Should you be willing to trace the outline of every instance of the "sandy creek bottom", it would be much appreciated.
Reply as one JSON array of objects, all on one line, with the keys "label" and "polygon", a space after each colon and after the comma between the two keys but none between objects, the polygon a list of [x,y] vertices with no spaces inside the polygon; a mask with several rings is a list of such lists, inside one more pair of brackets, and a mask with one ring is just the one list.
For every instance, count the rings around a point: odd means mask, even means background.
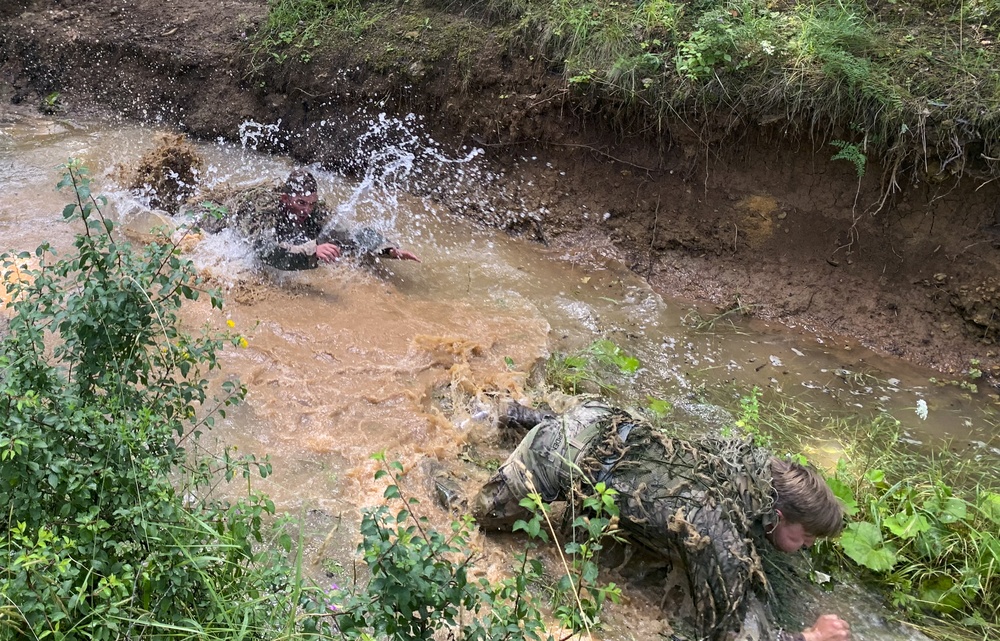
[{"label": "sandy creek bottom", "polygon": [[[690,303],[662,299],[618,262],[606,242],[579,238],[548,249],[477,228],[378,182],[359,186],[317,169],[321,192],[329,204],[352,203],[341,212],[346,218],[377,226],[423,258],[421,264],[390,261],[369,269],[342,263],[307,272],[286,274],[257,270],[238,239],[226,232],[190,245],[189,256],[226,294],[222,313],[197,303],[187,311],[189,323],[223,329],[230,320],[249,343],[245,349],[229,349],[223,356],[224,375],[238,377],[250,388],[246,403],[228,414],[201,443],[210,450],[224,443],[271,459],[275,473],[253,485],[271,496],[280,511],[303,517],[306,569],[320,581],[344,581],[327,571],[351,575],[360,509],[380,504],[385,482],[373,480],[376,450],[406,466],[405,490],[421,500],[423,515],[445,529],[451,515],[437,504],[430,472],[443,469],[471,495],[490,473],[472,461],[502,458],[509,449],[489,420],[472,416],[490,397],[523,397],[532,369],[551,352],[577,349],[598,338],[609,338],[640,359],[644,367],[622,390],[622,402],[641,402],[648,396],[682,401],[698,385],[732,384],[746,391],[757,385],[836,412],[886,410],[900,418],[914,441],[945,439],[992,456],[989,444],[996,419],[993,409],[973,396],[928,383],[934,373],[873,355],[859,347],[752,322],[696,333],[685,320],[700,312]],[[0,208],[0,250],[28,250],[45,241],[65,248],[74,232],[59,216],[68,196],[52,191],[60,174],[54,167],[71,156],[83,158],[111,200],[110,211],[127,226],[141,205],[114,183],[115,167],[135,162],[152,144],[151,129],[41,120],[21,115],[0,117],[0,181],[7,187]],[[625,603],[608,608],[609,625],[595,636],[611,639],[649,639],[668,633],[670,612],[685,612],[682,595],[674,589],[661,609],[664,587],[640,561],[610,572],[608,578],[624,585]],[[205,184],[282,179],[293,165],[289,159],[257,154],[237,146],[203,144],[198,147],[206,161]],[[847,588],[802,603],[804,621],[823,611],[837,611],[850,620],[858,639],[907,639],[920,637],[884,620],[875,600]],[[521,536],[477,536],[472,543],[480,550],[479,571],[496,577],[506,572],[527,541]],[[840,450],[835,436],[818,428],[810,455],[822,464],[833,464]],[[931,407],[929,420],[919,421],[912,410],[920,398]],[[555,571],[551,550],[538,550]]]}]

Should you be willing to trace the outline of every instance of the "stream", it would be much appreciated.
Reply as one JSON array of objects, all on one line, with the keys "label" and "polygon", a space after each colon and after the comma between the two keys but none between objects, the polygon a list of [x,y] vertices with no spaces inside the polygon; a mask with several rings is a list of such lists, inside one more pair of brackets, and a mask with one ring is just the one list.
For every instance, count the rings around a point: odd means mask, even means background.
[{"label": "stream", "polygon": [[[224,373],[238,377],[250,388],[246,403],[228,414],[203,441],[236,445],[238,451],[270,456],[275,473],[253,485],[272,497],[280,511],[305,517],[308,567],[320,579],[349,565],[356,546],[358,510],[380,503],[384,484],[373,480],[372,452],[381,451],[411,472],[412,488],[432,521],[443,525],[451,517],[437,505],[428,471],[448,468],[471,494],[489,473],[460,460],[465,452],[497,440],[483,407],[491,396],[524,397],[533,368],[553,352],[571,352],[607,337],[641,362],[641,368],[620,390],[620,401],[640,405],[649,397],[668,399],[680,408],[703,389],[724,387],[747,393],[754,387],[797,400],[832,416],[886,412],[900,420],[907,439],[917,445],[947,447],[995,462],[997,411],[983,395],[957,385],[940,384],[940,374],[870,352],[852,341],[826,338],[741,317],[708,325],[714,310],[660,296],[619,261],[612,246],[595,233],[544,246],[478,226],[410,193],[413,181],[458,176],[470,194],[503,187],[483,167],[478,149],[444,152],[412,122],[373,118],[373,131],[387,126],[410,132],[406,147],[385,147],[379,167],[357,183],[313,166],[325,202],[347,220],[375,227],[421,257],[422,262],[384,261],[372,268],[341,262],[303,273],[261,271],[240,239],[228,230],[184,245],[191,259],[223,291],[226,304],[221,313],[199,302],[186,311],[189,323],[223,329],[229,320],[248,341],[246,349],[228,349],[222,356]],[[71,157],[82,158],[110,202],[108,213],[126,226],[145,207],[142,198],[121,188],[117,176],[150,149],[160,128],[108,122],[47,119],[25,112],[0,113],[0,251],[32,250],[43,242],[67,248],[75,232],[60,216],[70,194],[55,192],[59,165]],[[201,185],[246,185],[283,179],[296,164],[289,158],[255,152],[262,137],[284,135],[278,125],[246,124],[241,141],[194,142],[205,163]],[[924,638],[887,620],[872,598],[847,586],[840,593],[822,597],[824,611],[835,610],[850,620],[857,639],[886,640]],[[630,593],[623,604],[611,607],[604,639],[646,639],[666,633],[657,591],[647,586]],[[476,536],[488,572],[502,573],[525,543],[520,536]],[[811,426],[808,455],[819,465],[833,466],[841,452],[832,424]],[[926,420],[917,415],[918,400],[928,404]],[[444,164],[453,168],[446,175],[434,170]]]}]

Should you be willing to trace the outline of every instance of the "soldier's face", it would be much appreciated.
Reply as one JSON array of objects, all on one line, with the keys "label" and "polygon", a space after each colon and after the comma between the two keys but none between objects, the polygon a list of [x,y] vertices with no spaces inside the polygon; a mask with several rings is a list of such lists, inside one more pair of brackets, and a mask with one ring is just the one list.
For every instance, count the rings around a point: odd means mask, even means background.
[{"label": "soldier's face", "polygon": [[790,553],[806,548],[810,547],[815,543],[816,537],[806,531],[804,527],[798,523],[791,523],[785,520],[783,516],[779,516],[778,523],[770,534],[769,537],[773,545],[781,551]]},{"label": "soldier's face", "polygon": [[318,200],[318,195],[314,193],[308,194],[281,194],[280,201],[291,215],[301,222],[307,219],[312,215]]}]

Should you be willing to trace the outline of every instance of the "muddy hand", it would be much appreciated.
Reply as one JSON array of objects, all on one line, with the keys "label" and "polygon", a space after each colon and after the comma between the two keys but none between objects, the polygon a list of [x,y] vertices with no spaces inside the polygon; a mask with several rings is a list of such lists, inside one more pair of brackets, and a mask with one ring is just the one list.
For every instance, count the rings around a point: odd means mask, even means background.
[{"label": "muddy hand", "polygon": [[836,615],[830,614],[824,614],[819,617],[813,627],[805,629],[802,634],[804,641],[847,641],[850,637],[850,628],[848,623]]},{"label": "muddy hand", "polygon": [[338,259],[341,254],[340,248],[336,245],[328,243],[318,244],[316,250],[316,255],[319,260],[323,262],[332,262]]}]

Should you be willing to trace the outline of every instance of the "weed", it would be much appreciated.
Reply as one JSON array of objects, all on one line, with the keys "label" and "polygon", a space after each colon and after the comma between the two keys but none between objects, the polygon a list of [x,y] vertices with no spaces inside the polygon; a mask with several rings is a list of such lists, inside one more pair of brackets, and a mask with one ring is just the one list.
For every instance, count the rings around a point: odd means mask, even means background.
[{"label": "weed", "polygon": [[840,150],[830,158],[833,160],[845,160],[853,164],[859,178],[864,177],[867,160],[867,157],[857,145],[840,140],[834,140],[829,143]]},{"label": "weed", "polygon": [[[518,554],[515,575],[492,583],[484,577],[473,579],[479,573],[473,566],[474,554],[469,543],[475,526],[470,515],[452,522],[449,533],[442,533],[431,526],[427,518],[418,514],[419,500],[406,496],[401,484],[405,474],[400,462],[387,462],[383,454],[373,456],[382,465],[375,478],[388,480],[382,505],[364,512],[361,525],[362,540],[358,551],[367,568],[370,578],[345,586],[335,585],[325,593],[313,592],[305,602],[306,630],[347,639],[383,638],[404,640],[440,638],[442,634],[461,639],[553,639],[546,634],[539,601],[530,586],[543,582],[542,563]],[[553,589],[554,612],[566,626],[576,630],[595,626],[603,601],[618,598],[617,586],[597,584],[594,578],[601,539],[608,533],[615,510],[613,492],[598,486],[596,495],[587,499],[584,506],[593,516],[578,519],[574,525],[584,533],[578,542],[567,543],[567,576]],[[514,528],[525,530],[534,538],[548,539],[542,523],[548,523],[546,506],[541,506],[529,522],[521,521]]]},{"label": "weed", "polygon": [[759,447],[770,447],[772,444],[770,436],[761,431],[760,401],[762,393],[759,387],[755,386],[748,395],[742,396],[739,401],[740,409],[739,417],[734,424],[744,433],[752,436],[755,444]]},{"label": "weed", "polygon": [[712,332],[717,331],[719,323],[725,322],[731,326],[735,326],[733,319],[753,316],[757,306],[745,303],[738,293],[732,302],[718,313],[707,316],[702,315],[697,309],[690,310],[682,319],[682,323],[687,327],[700,332]]},{"label": "weed", "polygon": [[836,487],[854,515],[854,521],[848,525],[837,546],[854,563],[872,572],[888,587],[894,605],[913,615],[930,615],[966,621],[984,630],[996,625],[995,614],[1000,603],[996,593],[1000,582],[1000,511],[1000,497],[995,488],[976,486],[963,491],[945,479],[945,469],[934,466],[924,472],[905,471],[896,460],[890,470],[872,467],[859,477],[846,462],[838,468],[836,479],[842,482]]},{"label": "weed", "polygon": [[64,108],[61,99],[61,94],[58,92],[51,92],[43,98],[39,108],[42,113],[48,115],[54,115],[62,112]]},{"label": "weed", "polygon": [[[600,623],[599,615],[606,601],[620,602],[621,589],[613,583],[605,585],[597,582],[599,557],[606,539],[620,540],[616,528],[618,508],[615,502],[616,491],[599,482],[594,487],[594,494],[584,499],[579,514],[574,517],[571,524],[573,537],[559,553],[565,572],[552,591],[553,612],[562,626],[574,632],[590,631]],[[531,510],[534,516],[528,521],[520,520],[515,523],[513,531],[524,531],[532,537],[547,540],[549,535],[556,539],[556,533],[549,514],[550,507],[539,494],[533,493],[521,501],[520,505]],[[575,505],[571,514],[576,514]]]},{"label": "weed", "polygon": [[657,420],[663,419],[671,413],[673,409],[673,405],[670,401],[649,396],[647,399],[647,408]]},{"label": "weed", "polygon": [[582,391],[598,391],[604,393],[614,391],[617,387],[614,381],[624,376],[631,376],[638,371],[640,364],[638,360],[622,351],[618,345],[607,339],[598,339],[585,348],[572,354],[553,354],[546,363],[546,379],[549,384],[571,394],[575,394]]}]

